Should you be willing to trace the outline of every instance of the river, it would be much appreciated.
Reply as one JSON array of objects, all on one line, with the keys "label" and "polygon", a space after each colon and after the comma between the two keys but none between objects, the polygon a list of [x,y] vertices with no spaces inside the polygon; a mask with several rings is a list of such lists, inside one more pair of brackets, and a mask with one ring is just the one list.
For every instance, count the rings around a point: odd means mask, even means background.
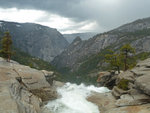
[{"label": "river", "polygon": [[91,93],[93,92],[102,93],[109,92],[109,90],[105,87],[96,87],[92,85],[90,86],[86,86],[83,84],[78,85],[76,84],[67,83],[62,87],[58,88],[57,91],[60,96],[61,97],[53,101],[48,102],[48,104],[44,107],[49,111],[46,113],[100,113],[98,106],[86,100],[87,97],[93,94]]}]

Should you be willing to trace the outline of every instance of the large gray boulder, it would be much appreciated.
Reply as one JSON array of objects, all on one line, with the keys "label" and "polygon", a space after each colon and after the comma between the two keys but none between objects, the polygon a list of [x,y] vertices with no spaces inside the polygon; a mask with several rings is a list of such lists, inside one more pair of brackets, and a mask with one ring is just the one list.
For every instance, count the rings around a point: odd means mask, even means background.
[{"label": "large gray boulder", "polygon": [[98,77],[97,82],[98,86],[104,86],[109,88],[110,89],[114,88],[112,87],[115,86],[115,83],[117,75],[117,74],[114,73],[116,72],[100,72],[98,75]]},{"label": "large gray boulder", "polygon": [[0,58],[0,113],[42,113],[41,108],[42,103],[47,101],[55,99],[57,96],[57,94],[55,88],[46,81],[46,77],[45,76],[49,74],[50,77],[52,73],[53,72],[42,71],[34,69],[31,68],[27,66],[21,65],[14,61],[8,62],[7,62],[2,58]]},{"label": "large gray boulder", "polygon": [[136,86],[146,94],[150,96],[150,75],[148,76],[142,76],[137,78],[135,84],[136,82]]},{"label": "large gray boulder", "polygon": [[138,77],[135,79],[135,83],[137,87],[137,88],[144,92],[146,94],[150,96],[150,58],[147,59],[138,63],[137,66],[131,71]]},{"label": "large gray boulder", "polygon": [[[147,59],[143,61],[140,61],[136,66],[136,67],[131,70],[129,70],[118,75],[116,81],[116,85],[118,86],[113,87],[112,93],[116,99],[118,99],[116,103],[117,106],[124,106],[139,105],[143,104],[150,103],[150,58]],[[127,90],[125,91],[119,87],[120,82],[123,80],[127,80],[128,81],[126,85],[127,85]],[[120,83],[123,84],[124,85],[125,83]]]}]

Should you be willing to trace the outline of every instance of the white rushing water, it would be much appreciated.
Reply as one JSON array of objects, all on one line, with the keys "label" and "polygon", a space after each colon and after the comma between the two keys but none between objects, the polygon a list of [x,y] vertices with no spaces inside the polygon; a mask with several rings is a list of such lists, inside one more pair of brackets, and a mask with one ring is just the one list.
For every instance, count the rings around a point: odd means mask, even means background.
[{"label": "white rushing water", "polygon": [[86,98],[92,94],[92,92],[96,92],[101,93],[109,92],[108,88],[102,87],[99,88],[92,85],[90,86],[86,86],[83,84],[79,85],[68,83],[67,83],[62,87],[57,89],[58,95],[59,93],[61,97],[60,98],[53,101],[50,101],[45,107],[48,109],[49,113],[100,113],[99,109],[98,111],[98,106],[86,100]]}]

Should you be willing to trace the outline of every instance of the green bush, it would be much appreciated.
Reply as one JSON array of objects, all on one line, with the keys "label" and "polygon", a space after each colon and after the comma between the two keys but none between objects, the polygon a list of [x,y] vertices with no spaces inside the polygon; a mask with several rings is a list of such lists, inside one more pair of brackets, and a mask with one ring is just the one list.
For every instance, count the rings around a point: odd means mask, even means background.
[{"label": "green bush", "polygon": [[117,86],[121,89],[126,90],[128,90],[128,86],[129,80],[122,78],[124,79],[121,79]]}]

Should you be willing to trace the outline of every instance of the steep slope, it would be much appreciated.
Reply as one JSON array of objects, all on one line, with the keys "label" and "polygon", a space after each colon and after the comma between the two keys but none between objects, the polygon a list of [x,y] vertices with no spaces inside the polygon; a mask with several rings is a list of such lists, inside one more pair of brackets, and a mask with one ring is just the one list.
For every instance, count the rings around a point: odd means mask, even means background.
[{"label": "steep slope", "polygon": [[67,34],[63,34],[63,35],[67,40],[69,43],[72,43],[75,38],[79,36],[82,40],[88,40],[88,39],[93,37],[93,36],[97,34],[97,33],[92,32],[89,32],[85,33],[79,33]]},{"label": "steep slope", "polygon": [[[13,47],[12,46],[12,50],[14,53],[11,57],[12,60],[14,60],[23,65],[29,66],[36,69],[39,69],[51,71],[56,71],[55,67],[53,67],[50,63],[39,58],[35,57],[32,56],[27,53],[24,52],[17,48]],[[0,40],[2,40],[2,33],[0,33]],[[3,56],[0,52],[0,57],[2,57]],[[0,51],[2,47],[1,46],[0,44]]]},{"label": "steep slope", "polygon": [[27,66],[21,65],[20,64],[16,62],[11,60],[11,62],[7,62],[2,58],[0,56],[0,113],[43,113],[42,109],[41,107],[44,101],[48,101],[56,98],[57,96],[54,86],[54,84],[50,84],[50,80],[51,82],[53,81],[52,76],[53,78],[54,74],[52,71],[47,72],[49,71],[42,70],[42,71],[31,68]]},{"label": "steep slope", "polygon": [[[144,52],[150,52],[150,18],[148,18],[144,19],[138,20],[128,24],[122,26],[114,30],[101,34],[99,34],[88,40],[84,41],[78,40],[74,40],[64,52],[56,57],[52,62],[58,69],[63,69],[63,68],[74,71],[78,70],[84,63],[89,61],[91,57],[92,57],[96,55],[97,57],[98,54],[105,53],[107,48],[111,49],[116,50],[120,48],[123,44],[130,43],[135,48],[136,48],[137,53]],[[100,61],[96,61],[97,64]]]},{"label": "steep slope", "polygon": [[12,22],[0,21],[0,31],[4,32],[9,31],[12,37],[13,41],[15,47],[20,49],[25,52],[29,53],[30,55],[38,57],[46,61],[50,61],[56,56],[62,52],[68,45],[68,43],[64,37],[63,37],[61,33],[60,33],[55,29],[44,26],[38,24],[30,23],[16,23]]}]

